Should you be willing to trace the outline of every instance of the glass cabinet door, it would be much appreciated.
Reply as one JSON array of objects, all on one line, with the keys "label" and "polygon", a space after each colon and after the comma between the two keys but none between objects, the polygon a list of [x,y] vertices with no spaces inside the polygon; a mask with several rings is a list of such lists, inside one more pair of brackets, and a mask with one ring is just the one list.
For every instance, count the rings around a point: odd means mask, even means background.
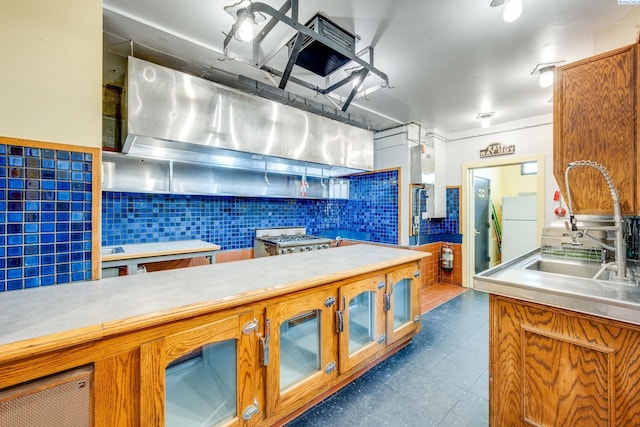
[{"label": "glass cabinet door", "polygon": [[287,319],[280,324],[279,334],[280,340],[280,392],[283,392],[321,369],[320,358],[321,334],[320,321],[322,316],[320,310],[311,310]]},{"label": "glass cabinet door", "polygon": [[340,372],[343,373],[369,358],[376,355],[380,349],[381,344],[384,344],[385,322],[383,307],[383,300],[385,288],[385,278],[383,274],[374,277],[347,284],[339,288],[339,311],[336,318],[338,323],[337,327],[339,334],[339,360]]},{"label": "glass cabinet door", "polygon": [[266,368],[267,384],[267,416],[295,407],[314,396],[322,389],[323,385],[336,377],[336,364],[334,323],[335,299],[333,291],[320,291],[300,296],[266,308],[265,332],[269,337],[269,356]]},{"label": "glass cabinet door", "polygon": [[232,339],[204,345],[169,364],[166,369],[165,380],[165,427],[195,427],[215,425],[230,420],[236,416],[237,412],[236,398],[237,392],[236,339]]},{"label": "glass cabinet door", "polygon": [[416,266],[410,266],[396,271],[392,272],[387,275],[387,315],[386,332],[387,344],[390,344],[410,333],[415,331],[420,328],[421,324],[420,309],[420,280],[419,282]]},{"label": "glass cabinet door", "polygon": [[227,425],[251,425],[251,416],[243,420],[245,414],[254,415],[260,411],[252,400],[255,395],[254,367],[257,363],[254,356],[257,345],[256,333],[242,333],[242,326],[254,319],[250,313],[226,318],[179,332],[141,346],[141,416],[145,424],[181,427]]}]

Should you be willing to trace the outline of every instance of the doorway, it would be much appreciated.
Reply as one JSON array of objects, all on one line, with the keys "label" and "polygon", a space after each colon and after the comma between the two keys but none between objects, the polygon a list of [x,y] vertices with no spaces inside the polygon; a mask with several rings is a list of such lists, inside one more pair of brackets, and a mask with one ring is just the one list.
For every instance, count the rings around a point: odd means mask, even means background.
[{"label": "doorway", "polygon": [[[535,242],[538,246],[544,222],[545,186],[545,178],[544,155],[512,159],[496,158],[462,166],[461,215],[460,229],[463,235],[462,251],[463,265],[462,285],[466,287],[473,287],[473,275],[477,273],[500,263],[500,247],[501,203],[503,191],[517,191],[512,188],[503,190],[503,186],[508,187],[513,184],[512,179],[499,178],[509,169],[520,171],[520,165],[533,163],[537,164],[537,174],[531,177],[534,181],[534,187],[527,190],[529,197],[533,193],[535,200]],[[491,189],[497,189],[494,195]],[[486,240],[482,232],[486,232]],[[483,244],[487,239],[489,244]]]}]

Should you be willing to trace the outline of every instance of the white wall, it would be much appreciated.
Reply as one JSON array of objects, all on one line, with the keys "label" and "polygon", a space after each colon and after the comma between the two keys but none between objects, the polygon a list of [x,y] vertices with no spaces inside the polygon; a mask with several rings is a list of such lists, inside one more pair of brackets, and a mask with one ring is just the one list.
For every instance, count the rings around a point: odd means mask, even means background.
[{"label": "white wall", "polygon": [[453,186],[462,185],[462,165],[472,163],[477,164],[485,161],[489,162],[496,158],[480,158],[480,150],[485,148],[492,143],[501,143],[507,145],[515,144],[515,154],[500,157],[501,160],[513,159],[515,163],[519,163],[518,158],[540,155],[544,155],[545,173],[545,186],[543,196],[545,203],[545,226],[555,219],[553,212],[555,206],[552,201],[554,193],[558,186],[553,175],[553,137],[552,114],[512,122],[483,129],[478,129],[445,135],[448,140],[446,144],[447,154],[447,186]]},{"label": "white wall", "polygon": [[10,0],[2,2],[0,10],[0,51],[2,55],[2,66],[0,70],[0,92],[2,96],[0,103],[0,136],[93,147],[101,147],[102,72],[102,2],[98,0]]},{"label": "white wall", "polygon": [[624,18],[608,28],[604,28],[600,33],[594,34],[594,54],[602,53],[625,46],[636,43],[638,39],[638,24],[640,21],[640,8],[634,6],[628,7],[629,12]]}]

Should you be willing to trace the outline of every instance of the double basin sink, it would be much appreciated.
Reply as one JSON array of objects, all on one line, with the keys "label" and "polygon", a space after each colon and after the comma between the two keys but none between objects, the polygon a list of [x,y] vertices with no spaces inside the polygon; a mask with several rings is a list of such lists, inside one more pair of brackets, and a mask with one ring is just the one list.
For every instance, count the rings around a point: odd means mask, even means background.
[{"label": "double basin sink", "polygon": [[633,285],[638,285],[638,279],[640,279],[640,266],[632,261],[627,261],[627,270],[625,279],[616,278],[616,272],[603,268],[599,262],[568,258],[564,258],[546,257],[538,255],[524,260],[525,261],[513,266],[513,268],[540,272],[586,279],[602,281],[610,281],[622,284]]},{"label": "double basin sink", "polygon": [[539,248],[521,256],[475,275],[473,279],[475,289],[497,295],[549,306],[640,325],[640,262],[635,260],[627,260],[627,270],[625,279],[617,278],[615,272],[603,269],[600,262],[571,257],[562,257],[545,254]]}]

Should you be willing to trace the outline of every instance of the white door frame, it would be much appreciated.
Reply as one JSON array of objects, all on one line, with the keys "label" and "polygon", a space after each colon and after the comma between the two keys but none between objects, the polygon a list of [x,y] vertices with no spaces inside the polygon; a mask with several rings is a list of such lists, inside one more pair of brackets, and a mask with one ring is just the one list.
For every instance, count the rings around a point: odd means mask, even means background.
[{"label": "white door frame", "polygon": [[472,274],[475,257],[473,241],[475,221],[472,214],[473,210],[473,201],[472,192],[474,187],[472,170],[477,169],[504,166],[536,161],[538,166],[537,175],[537,188],[536,192],[537,196],[537,239],[539,243],[545,220],[545,175],[544,154],[516,158],[512,157],[499,157],[486,159],[482,161],[462,165],[462,187],[461,191],[462,199],[460,204],[461,208],[460,226],[462,235],[462,285],[465,287],[473,288],[473,274]]}]

